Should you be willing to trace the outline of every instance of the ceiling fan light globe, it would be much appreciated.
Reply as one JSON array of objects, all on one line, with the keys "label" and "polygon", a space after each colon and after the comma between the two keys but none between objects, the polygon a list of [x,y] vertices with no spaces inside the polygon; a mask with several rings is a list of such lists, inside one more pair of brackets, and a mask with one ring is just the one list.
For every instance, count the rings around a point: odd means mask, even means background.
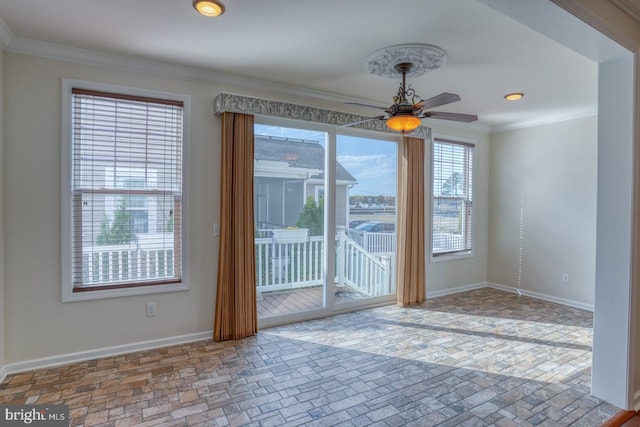
[{"label": "ceiling fan light globe", "polygon": [[214,17],[219,16],[223,14],[225,10],[225,6],[221,1],[217,0],[193,0],[193,6],[196,11],[202,15],[209,17]]},{"label": "ceiling fan light globe", "polygon": [[413,115],[400,115],[389,118],[386,122],[386,126],[393,130],[404,133],[409,132],[415,129],[421,125],[421,119]]}]

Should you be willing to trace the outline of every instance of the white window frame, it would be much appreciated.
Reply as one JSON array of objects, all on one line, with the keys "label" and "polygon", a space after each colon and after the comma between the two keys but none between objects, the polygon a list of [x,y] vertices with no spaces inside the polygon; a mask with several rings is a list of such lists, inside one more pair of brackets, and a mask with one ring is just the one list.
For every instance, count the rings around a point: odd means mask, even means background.
[{"label": "white window frame", "polygon": [[[61,187],[62,246],[61,250],[62,266],[62,302],[69,302],[161,293],[180,291],[189,290],[189,261],[188,248],[189,225],[188,174],[189,169],[188,161],[190,110],[190,96],[186,95],[156,91],[64,78],[62,82],[62,150]],[[79,88],[104,92],[129,94],[127,95],[178,101],[183,103],[182,209],[181,256],[182,267],[181,276],[181,281],[177,283],[102,289],[83,292],[74,292],[72,264],[73,260],[72,251],[72,193],[71,189],[72,171],[72,88]]]},{"label": "white window frame", "polygon": [[431,263],[436,262],[465,259],[474,257],[476,237],[476,213],[477,209],[475,200],[476,192],[476,167],[472,168],[471,180],[472,184],[471,188],[472,198],[471,221],[472,230],[471,233],[471,249],[454,253],[438,254],[434,255],[433,248],[433,206],[434,194],[433,190],[434,170],[434,157],[433,159],[434,144],[436,139],[447,140],[461,143],[462,144],[470,144],[475,145],[472,154],[472,165],[476,165],[476,155],[477,145],[475,140],[448,135],[432,133],[431,148],[429,152],[429,158],[430,178],[428,183],[430,196],[429,199],[428,219],[429,223],[427,229],[429,240],[429,258]]}]

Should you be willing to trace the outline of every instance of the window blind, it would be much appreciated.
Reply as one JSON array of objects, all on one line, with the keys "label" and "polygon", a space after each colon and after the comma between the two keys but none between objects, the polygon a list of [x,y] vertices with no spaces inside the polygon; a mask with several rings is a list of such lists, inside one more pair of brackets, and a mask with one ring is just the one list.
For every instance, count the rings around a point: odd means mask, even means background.
[{"label": "window blind", "polygon": [[72,271],[74,292],[98,289],[152,285],[180,282],[182,273],[182,204],[183,102],[72,88],[72,148],[71,152],[72,236]]},{"label": "window blind", "polygon": [[432,162],[432,247],[434,256],[472,251],[472,232],[473,228],[472,219],[473,173],[472,174],[474,144],[467,143],[440,138],[435,138],[433,143]]}]

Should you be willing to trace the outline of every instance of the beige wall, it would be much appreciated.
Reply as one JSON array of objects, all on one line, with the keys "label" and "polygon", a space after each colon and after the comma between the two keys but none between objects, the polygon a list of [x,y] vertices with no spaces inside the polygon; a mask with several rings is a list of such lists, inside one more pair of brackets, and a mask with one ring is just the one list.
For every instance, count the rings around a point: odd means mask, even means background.
[{"label": "beige wall", "polygon": [[[55,61],[8,53],[4,54],[5,103],[5,189],[4,194],[6,259],[6,363],[211,330],[212,324],[217,256],[217,239],[212,236],[212,224],[219,214],[218,198],[219,176],[219,120],[214,117],[212,100],[218,90],[213,86]],[[191,291],[61,304],[61,203],[61,81],[63,77],[186,94],[191,96],[191,104],[189,173],[190,209],[189,260]],[[152,301],[157,303],[158,317],[145,317],[145,304]]]},{"label": "beige wall", "polygon": [[[4,53],[5,113],[5,175],[4,206],[6,281],[6,363],[12,363],[211,330],[215,294],[214,289],[217,270],[217,239],[209,232],[219,216],[219,120],[213,115],[213,99],[220,91],[224,91],[338,109],[345,106],[284,96],[264,91],[154,76],[10,53]],[[191,95],[189,178],[190,214],[189,255],[190,291],[68,303],[61,303],[61,234],[60,230],[61,168],[61,81],[63,77]],[[486,281],[486,251],[488,211],[487,189],[488,135],[443,128],[438,132],[475,140],[478,145],[476,161],[476,256],[462,261],[438,263],[438,273],[430,272],[429,290]],[[157,302],[158,317],[145,317],[145,303]]]},{"label": "beige wall", "polygon": [[[488,281],[589,305],[594,304],[597,167],[597,117],[589,117],[552,124],[492,134],[491,149],[490,196],[491,210],[489,233]],[[563,272],[569,274],[569,284],[562,283]]]}]

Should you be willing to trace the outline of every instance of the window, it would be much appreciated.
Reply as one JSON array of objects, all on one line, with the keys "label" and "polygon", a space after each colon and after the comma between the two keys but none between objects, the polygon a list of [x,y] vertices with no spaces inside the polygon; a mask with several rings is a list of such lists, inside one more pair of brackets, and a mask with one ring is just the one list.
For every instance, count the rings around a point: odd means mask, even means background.
[{"label": "window", "polygon": [[472,249],[472,172],[474,145],[467,143],[440,138],[434,138],[432,157],[432,251],[434,257],[449,254],[470,253]]},{"label": "window", "polygon": [[63,300],[86,299],[182,289],[186,289],[183,271],[184,247],[183,240],[184,230],[183,179],[185,144],[185,106],[189,98],[137,91],[89,84],[65,80],[65,109],[69,116],[65,139],[65,157],[63,164],[66,175],[63,191],[64,203],[63,222],[65,263],[63,277]]}]

